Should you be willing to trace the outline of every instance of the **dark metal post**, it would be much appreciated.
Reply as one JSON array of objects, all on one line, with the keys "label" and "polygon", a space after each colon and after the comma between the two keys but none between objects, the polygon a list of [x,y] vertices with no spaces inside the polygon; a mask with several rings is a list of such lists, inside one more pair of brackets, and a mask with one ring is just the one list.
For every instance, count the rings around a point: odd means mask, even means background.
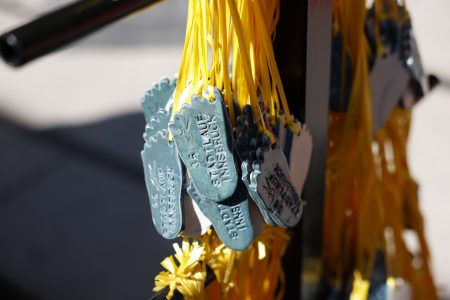
[{"label": "dark metal post", "polygon": [[326,153],[328,137],[328,110],[331,48],[332,0],[283,0],[281,4],[281,13],[274,44],[277,62],[292,113],[303,122],[307,123],[313,137],[314,149],[303,197],[307,203],[301,224],[294,229],[290,245],[284,258],[284,268],[286,275],[286,290],[285,299],[315,299],[321,272],[320,268],[323,209],[325,190]]},{"label": "dark metal post", "polygon": [[[280,17],[276,32],[276,38],[274,42],[274,49],[277,63],[291,112],[295,117],[303,122],[305,121],[305,95],[306,73],[306,51],[307,19],[307,0],[284,0],[280,2]],[[301,289],[302,240],[302,239],[302,222],[292,230],[290,244],[283,258],[283,268],[286,276],[286,289],[284,299],[300,299]],[[305,214],[309,213],[305,210]]]},{"label": "dark metal post", "polygon": [[302,241],[303,246],[302,265],[302,299],[317,299],[317,295],[321,273],[322,231],[324,203],[325,197],[325,179],[328,136],[328,117],[330,70],[331,53],[332,5],[332,0],[308,0],[308,6],[306,72],[306,98],[305,111],[306,121],[312,134],[314,145],[309,173],[305,183],[304,198],[307,202],[302,227],[303,232]]},{"label": "dark metal post", "polygon": [[[281,15],[274,44],[277,63],[279,68],[287,97],[293,114],[303,122],[307,123],[313,137],[314,149],[310,168],[303,197],[307,202],[302,223],[294,229],[290,246],[284,258],[284,267],[286,274],[286,299],[313,299],[320,279],[320,267],[325,179],[328,119],[328,108],[331,48],[331,22],[332,0],[282,0],[281,5]],[[12,31],[0,36],[0,53],[6,62],[14,66],[19,66],[68,44],[118,19],[159,1],[160,0],[82,0],[48,14]]]}]

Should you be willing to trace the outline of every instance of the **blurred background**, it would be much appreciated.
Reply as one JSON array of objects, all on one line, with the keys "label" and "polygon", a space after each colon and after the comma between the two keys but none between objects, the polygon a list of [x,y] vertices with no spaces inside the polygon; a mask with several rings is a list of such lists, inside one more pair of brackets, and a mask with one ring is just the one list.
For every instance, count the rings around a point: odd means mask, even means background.
[{"label": "blurred background", "polygon": [[[40,59],[19,70],[0,63],[0,291],[7,290],[42,299],[148,299],[152,293],[153,278],[160,269],[159,263],[171,250],[171,241],[163,240],[153,229],[141,167],[139,153],[143,143],[144,120],[140,113],[140,99],[148,88],[162,77],[176,74],[180,62],[188,1],[166,0],[159,4],[114,24],[63,51]],[[420,185],[421,206],[426,222],[426,229],[433,257],[433,268],[436,282],[443,298],[450,298],[450,217],[450,59],[450,0],[408,0],[409,7],[426,72],[439,76],[442,84],[415,107],[409,145],[410,169]],[[44,12],[69,2],[61,0],[0,0],[0,32],[4,32]]]}]

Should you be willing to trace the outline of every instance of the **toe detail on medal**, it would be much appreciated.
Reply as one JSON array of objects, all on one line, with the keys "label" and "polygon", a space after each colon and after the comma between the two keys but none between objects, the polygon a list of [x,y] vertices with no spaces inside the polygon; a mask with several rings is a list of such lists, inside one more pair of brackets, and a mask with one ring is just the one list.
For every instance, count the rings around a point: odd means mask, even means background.
[{"label": "toe detail on medal", "polygon": [[183,227],[183,205],[182,198],[183,170],[175,144],[168,140],[168,125],[170,118],[171,110],[171,106],[167,107],[176,85],[176,80],[172,80],[165,78],[151,88],[142,99],[142,106],[147,124],[146,124],[144,136],[145,143],[144,148],[141,154],[144,170],[146,185],[149,197],[152,219],[157,232],[161,234],[164,238],[173,239],[179,235]]},{"label": "toe detail on medal", "polygon": [[272,226],[276,226],[277,224],[272,218],[270,212],[261,197],[257,191],[257,185],[256,181],[251,179],[251,176],[255,177],[259,173],[254,171],[250,162],[248,161],[243,161],[241,165],[242,173],[242,180],[247,189],[248,192],[251,198],[257,206],[263,218],[266,223]]},{"label": "toe detail on medal", "polygon": [[172,110],[172,106],[170,106],[168,111],[161,109],[153,116],[150,118],[150,122],[146,125],[145,130],[144,138],[146,141],[153,136],[160,132],[164,134],[168,134],[168,124],[170,120]]},{"label": "toe detail on medal", "polygon": [[192,96],[190,104],[183,104],[181,112],[175,112],[173,121],[169,126],[175,142],[179,150],[180,156],[186,166],[191,178],[195,185],[198,192],[204,197],[213,201],[220,202],[232,196],[236,188],[238,179],[236,168],[233,155],[231,151],[232,141],[230,126],[227,114],[222,101],[221,93],[215,89],[215,99],[211,101],[196,95]]},{"label": "toe detail on medal", "polygon": [[173,239],[179,235],[183,226],[183,209],[181,200],[183,175],[181,163],[178,157],[178,153],[174,144],[168,141],[167,134],[159,132],[151,138],[149,142],[144,145],[144,149],[141,153],[144,168],[145,180],[149,197],[153,223],[157,231],[164,237],[168,239]]},{"label": "toe detail on medal", "polygon": [[152,119],[157,115],[158,111],[162,110],[166,110],[166,106],[174,91],[176,86],[176,78],[172,79],[164,78],[158,83],[155,83],[150,90],[148,90],[142,99],[141,104],[147,124],[150,124]]}]

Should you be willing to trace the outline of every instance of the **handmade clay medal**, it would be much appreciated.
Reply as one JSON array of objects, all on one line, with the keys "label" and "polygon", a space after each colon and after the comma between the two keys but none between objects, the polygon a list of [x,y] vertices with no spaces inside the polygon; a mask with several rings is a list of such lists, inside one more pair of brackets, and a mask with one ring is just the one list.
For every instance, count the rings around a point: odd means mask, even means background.
[{"label": "handmade clay medal", "polygon": [[191,182],[187,189],[187,192],[196,203],[204,214],[211,222],[220,240],[228,247],[234,250],[244,250],[250,245],[253,240],[254,236],[252,223],[250,217],[249,205],[248,200],[248,195],[241,182],[239,184],[233,196],[219,203],[205,199],[197,190],[194,182]]},{"label": "handmade clay medal", "polygon": [[256,187],[257,194],[260,196],[265,206],[270,213],[271,218],[280,226],[287,227],[293,227],[299,222],[302,212],[303,203],[292,182],[290,176],[289,166],[285,156],[281,148],[276,143],[267,149],[263,149],[262,157],[262,161],[254,161],[252,166],[253,170],[250,175],[250,185],[254,188]]},{"label": "handmade clay medal", "polygon": [[231,129],[220,91],[214,88],[214,98],[212,101],[195,95],[192,96],[190,104],[183,104],[180,112],[176,112],[169,127],[182,159],[189,173],[198,193],[206,199],[213,201],[220,202],[232,196],[236,188],[238,179],[235,165],[233,155],[230,149],[232,144]]},{"label": "handmade clay medal", "polygon": [[250,196],[259,209],[262,216],[267,224],[274,226],[278,225],[272,218],[271,213],[265,204],[264,200],[262,198],[258,193],[257,189],[257,185],[255,181],[252,182],[250,178],[251,174],[256,175],[253,172],[252,163],[247,160],[243,161],[241,166],[242,170],[242,178],[241,176],[242,181],[245,185]]},{"label": "handmade clay medal", "polygon": [[162,84],[156,85],[145,95],[142,105],[147,122],[146,131],[144,137],[146,141],[144,148],[141,154],[144,168],[145,180],[149,197],[153,223],[158,233],[168,239],[173,239],[179,235],[183,226],[182,187],[183,181],[183,171],[182,167],[175,144],[169,141],[167,128],[170,117],[170,112],[166,111],[165,107],[170,97],[173,92],[175,83],[169,84],[164,80]]},{"label": "handmade clay medal", "polygon": [[152,120],[156,117],[157,113],[162,110],[166,110],[166,106],[169,100],[173,94],[175,89],[177,80],[173,79],[164,78],[158,83],[153,85],[151,89],[147,91],[142,99],[141,106],[144,113],[144,116],[147,124],[150,124]]},{"label": "handmade clay medal", "polygon": [[258,207],[266,223],[270,225],[277,225],[272,219],[268,210],[260,196],[257,193],[256,185],[251,184],[250,176],[253,171],[252,166],[252,162],[257,159],[257,149],[265,144],[269,145],[269,140],[264,138],[264,136],[258,133],[258,129],[254,121],[252,114],[251,107],[247,105],[243,107],[241,114],[237,117],[237,125],[234,129],[235,139],[235,145],[236,151],[241,162],[241,173],[242,171],[241,180],[245,185],[250,196]]},{"label": "handmade clay medal", "polygon": [[420,55],[414,33],[412,29],[411,21],[409,20],[402,28],[402,57],[409,74],[414,81],[419,84],[421,91],[420,91],[422,95],[426,94],[429,89],[427,79],[423,67]]}]

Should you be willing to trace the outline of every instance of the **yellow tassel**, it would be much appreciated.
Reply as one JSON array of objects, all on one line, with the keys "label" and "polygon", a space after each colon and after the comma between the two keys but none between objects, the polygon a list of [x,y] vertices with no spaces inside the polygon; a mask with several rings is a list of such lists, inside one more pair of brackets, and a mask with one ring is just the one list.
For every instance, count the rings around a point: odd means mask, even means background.
[{"label": "yellow tassel", "polygon": [[352,290],[350,296],[350,300],[366,300],[368,299],[368,295],[370,284],[368,280],[363,279],[360,273],[355,271],[354,276],[353,285]]},{"label": "yellow tassel", "polygon": [[[167,297],[171,299],[176,289],[186,299],[200,299],[217,297],[219,292],[222,299],[281,299],[284,293],[284,276],[281,261],[289,241],[289,236],[285,229],[270,226],[266,226],[262,233],[247,250],[241,252],[232,250],[223,245],[213,230],[209,230],[207,234],[194,241],[190,244],[187,240],[183,241],[181,248],[174,243],[175,255],[179,265],[176,264],[173,255],[161,262],[166,271],[161,272],[155,279],[155,286],[154,291],[159,291],[169,286],[170,292]],[[206,265],[212,269],[216,277],[216,282],[205,289]]]},{"label": "yellow tassel", "polygon": [[175,254],[178,264],[175,261],[173,255],[163,260],[161,264],[167,271],[162,271],[155,279],[155,286],[154,291],[158,292],[168,287],[170,290],[166,299],[171,299],[176,289],[187,299],[202,299],[204,293],[203,288],[206,276],[206,272],[201,263],[204,252],[204,247],[200,246],[197,241],[190,244],[186,239],[182,243],[181,249],[178,244],[174,244]]},{"label": "yellow tassel", "polygon": [[[410,111],[396,107],[383,128],[373,136],[371,125],[371,101],[369,93],[366,43],[364,39],[363,23],[365,7],[351,5],[349,0],[336,0],[333,11],[336,30],[342,30],[344,46],[348,48],[352,67],[352,89],[347,113],[329,113],[329,139],[323,236],[323,263],[324,275],[340,289],[344,288],[346,274],[353,273],[354,277],[351,299],[366,299],[369,285],[366,278],[370,278],[376,253],[380,251],[384,252],[388,276],[394,278],[402,278],[411,284],[415,299],[438,299],[429,268],[429,253],[425,238],[422,217],[418,208],[417,185],[409,174],[406,153],[406,149],[410,120]],[[375,0],[377,21],[388,18],[402,22],[394,0]],[[421,253],[410,253],[403,238],[404,230],[414,230],[418,237]],[[408,16],[407,12],[402,12],[403,16]],[[392,15],[384,15],[388,11]]]}]

